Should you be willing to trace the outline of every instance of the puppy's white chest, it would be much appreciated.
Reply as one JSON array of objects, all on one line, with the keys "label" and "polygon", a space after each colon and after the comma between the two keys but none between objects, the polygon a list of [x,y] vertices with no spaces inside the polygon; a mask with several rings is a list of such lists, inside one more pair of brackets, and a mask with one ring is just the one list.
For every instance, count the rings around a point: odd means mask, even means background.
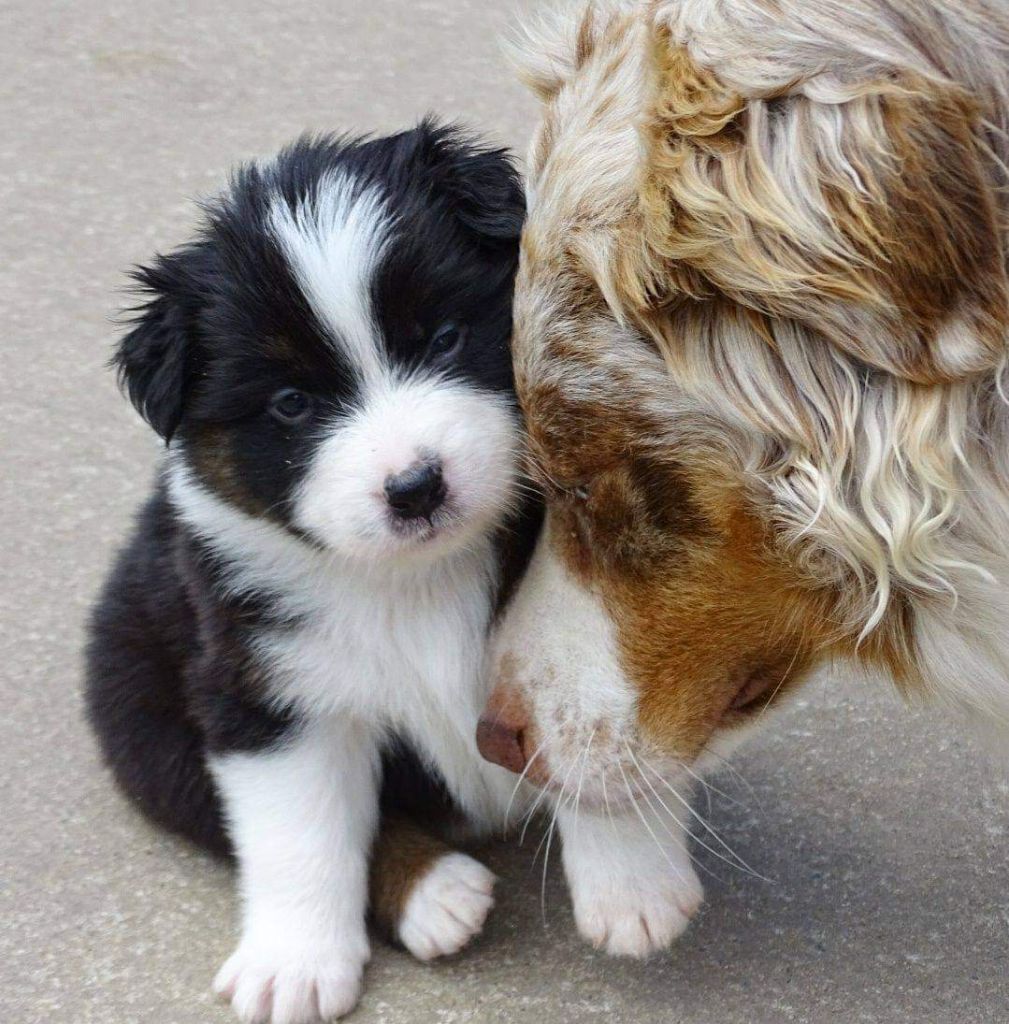
[{"label": "puppy's white chest", "polygon": [[450,709],[477,710],[483,697],[482,656],[489,610],[489,550],[434,567],[428,573],[386,574],[379,578],[332,574],[329,580],[304,581],[313,594],[289,594],[287,602],[303,609],[293,626],[272,630],[261,644],[274,698],[307,714],[348,713],[382,724],[409,726]]}]

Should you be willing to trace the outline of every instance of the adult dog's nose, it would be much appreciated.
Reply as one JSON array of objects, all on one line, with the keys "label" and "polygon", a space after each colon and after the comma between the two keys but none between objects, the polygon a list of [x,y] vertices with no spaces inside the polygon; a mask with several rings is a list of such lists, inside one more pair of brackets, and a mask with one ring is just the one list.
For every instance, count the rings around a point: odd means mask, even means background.
[{"label": "adult dog's nose", "polygon": [[478,750],[485,759],[520,775],[526,766],[526,759],[522,744],[523,732],[515,726],[484,717],[478,721],[476,737]]},{"label": "adult dog's nose", "polygon": [[528,725],[528,717],[523,705],[516,695],[508,691],[496,690],[490,699],[477,725],[476,739],[478,750],[485,759],[516,773],[522,773],[528,764],[526,745]]},{"label": "adult dog's nose", "polygon": [[384,483],[384,491],[388,504],[397,517],[404,519],[430,518],[445,500],[446,490],[440,461],[417,462],[401,473],[387,477]]}]

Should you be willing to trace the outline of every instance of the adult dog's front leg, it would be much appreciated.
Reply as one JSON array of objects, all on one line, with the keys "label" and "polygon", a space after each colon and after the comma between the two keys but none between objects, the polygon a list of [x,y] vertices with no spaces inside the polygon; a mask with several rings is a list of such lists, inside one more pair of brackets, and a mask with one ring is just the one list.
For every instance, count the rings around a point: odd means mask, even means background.
[{"label": "adult dog's front leg", "polygon": [[687,850],[687,836],[681,828],[642,809],[642,816],[607,817],[561,809],[559,819],[563,841],[563,860],[579,932],[596,947],[614,955],[643,957],[669,946],[685,929],[702,902],[703,891]]},{"label": "adult dog's front leg", "polygon": [[349,1013],[359,998],[363,969],[370,953],[365,924],[369,852],[376,826],[379,757],[375,738],[367,725],[343,718],[311,721],[277,748],[267,752],[230,754],[209,759],[223,799],[238,860],[243,911],[243,931],[239,946],[217,974],[215,990],[229,1000],[242,1021],[278,1024],[304,1024]]}]

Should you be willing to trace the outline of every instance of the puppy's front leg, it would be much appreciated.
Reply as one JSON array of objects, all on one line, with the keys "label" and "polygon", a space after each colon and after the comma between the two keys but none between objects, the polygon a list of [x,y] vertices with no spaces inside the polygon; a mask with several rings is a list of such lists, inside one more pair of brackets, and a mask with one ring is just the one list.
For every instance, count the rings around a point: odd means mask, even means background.
[{"label": "puppy's front leg", "polygon": [[579,932],[595,946],[613,955],[643,957],[666,947],[682,933],[701,904],[703,891],[687,850],[687,837],[681,826],[653,813],[650,808],[640,807],[642,817],[628,815],[614,818],[562,809],[558,816],[563,842],[563,860]]},{"label": "puppy's front leg", "polygon": [[456,953],[479,933],[493,904],[494,875],[474,858],[453,849],[405,816],[388,813],[383,820],[371,863],[371,912],[374,921],[390,938],[401,943],[418,959],[426,961]]},{"label": "puppy's front leg", "polygon": [[239,946],[217,974],[214,989],[229,1000],[242,1021],[296,1024],[325,1020],[350,1012],[358,1000],[363,969],[370,952],[365,926],[369,851],[376,827],[379,775],[377,740],[368,725],[345,718],[329,718],[308,722],[272,751],[211,756],[209,763],[221,792],[239,864],[244,929]]}]

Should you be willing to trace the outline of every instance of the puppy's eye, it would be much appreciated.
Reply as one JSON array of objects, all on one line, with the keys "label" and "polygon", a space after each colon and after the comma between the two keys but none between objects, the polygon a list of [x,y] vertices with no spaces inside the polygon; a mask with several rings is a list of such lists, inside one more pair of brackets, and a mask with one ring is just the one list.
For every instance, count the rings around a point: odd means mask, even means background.
[{"label": "puppy's eye", "polygon": [[438,360],[445,360],[457,354],[462,348],[465,343],[467,332],[466,326],[448,322],[439,327],[432,336],[429,345],[428,352],[431,357]]},{"label": "puppy's eye", "polygon": [[271,398],[268,409],[271,415],[283,425],[299,425],[305,422],[311,414],[313,409],[313,401],[310,395],[295,389],[287,388],[278,392]]}]

